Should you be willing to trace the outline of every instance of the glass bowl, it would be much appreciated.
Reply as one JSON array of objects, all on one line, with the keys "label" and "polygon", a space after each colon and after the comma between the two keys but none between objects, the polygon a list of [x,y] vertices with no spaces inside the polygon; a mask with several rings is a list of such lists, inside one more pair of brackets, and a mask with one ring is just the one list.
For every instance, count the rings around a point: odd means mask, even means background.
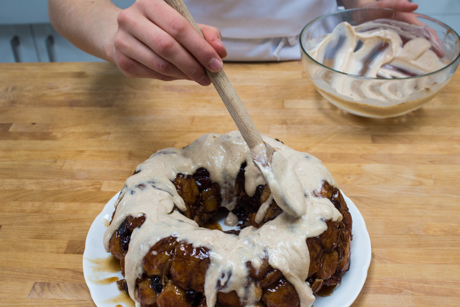
[{"label": "glass bowl", "polygon": [[[460,58],[460,38],[455,31],[443,23],[429,17],[415,13],[404,13],[396,12],[390,9],[368,8],[338,11],[337,12],[319,17],[305,26],[300,35],[300,43],[302,47],[302,60],[305,70],[320,94],[334,105],[353,114],[367,117],[382,118],[399,116],[419,108],[434,97],[449,81],[457,68]],[[410,34],[414,37],[422,37],[431,42],[429,50],[433,51],[445,66],[434,71],[420,75],[402,74],[390,77],[362,76],[358,74],[347,73],[334,69],[332,61],[340,61],[344,56],[340,51],[347,40],[345,36],[331,41],[324,49],[324,54],[319,57],[317,52],[319,44],[342,22],[348,22],[351,26],[368,27],[378,29],[385,29],[385,23],[393,29],[400,26],[405,27],[401,21],[409,21],[413,26],[408,27]],[[379,53],[374,53],[372,58],[363,61],[362,68],[368,71],[372,69],[372,65]],[[354,50],[349,48],[355,54],[363,45],[361,41]],[[402,46],[408,41],[407,37],[400,35]],[[319,61],[315,60],[316,55]]]}]

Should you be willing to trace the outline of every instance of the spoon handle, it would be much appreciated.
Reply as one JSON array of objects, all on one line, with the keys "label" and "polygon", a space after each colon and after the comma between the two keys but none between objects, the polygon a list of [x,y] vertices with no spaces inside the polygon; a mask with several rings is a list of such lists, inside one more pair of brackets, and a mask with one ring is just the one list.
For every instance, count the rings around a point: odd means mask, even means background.
[{"label": "spoon handle", "polygon": [[[237,126],[248,146],[251,149],[264,144],[264,143],[258,131],[228,78],[223,70],[217,73],[206,70],[207,74],[220,96]],[[183,0],[164,0],[177,11],[193,25],[198,32],[202,35],[201,31],[187,8]]]}]

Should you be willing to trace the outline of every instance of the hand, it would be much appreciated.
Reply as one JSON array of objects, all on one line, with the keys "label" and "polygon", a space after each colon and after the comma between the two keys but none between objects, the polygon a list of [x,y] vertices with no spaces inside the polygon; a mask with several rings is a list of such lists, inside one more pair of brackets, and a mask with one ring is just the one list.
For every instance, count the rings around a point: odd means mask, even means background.
[{"label": "hand", "polygon": [[[392,13],[392,18],[401,21],[421,26],[427,26],[419,20],[415,14],[410,14],[418,8],[417,4],[409,2],[408,0],[382,0],[380,1],[374,1],[365,3],[360,7],[379,8],[390,8],[396,11],[393,15]],[[441,47],[439,43],[439,39],[435,31],[431,28],[428,28],[432,35],[424,35],[426,39],[430,41],[432,45],[433,50],[441,59],[444,55],[444,52]]]},{"label": "hand", "polygon": [[382,8],[393,9],[393,11],[378,11],[373,14],[367,14],[363,17],[358,11],[356,14],[356,19],[363,21],[366,19],[390,18],[395,19],[406,22],[418,24],[419,23],[416,17],[412,14],[410,14],[418,8],[418,4],[412,3],[407,0],[380,0],[382,1],[374,0],[342,0],[346,9],[361,8]]},{"label": "hand", "polygon": [[204,25],[198,25],[204,36],[204,39],[191,24],[163,0],[137,0],[132,6],[120,12],[117,18],[118,30],[113,40],[114,50],[112,58],[124,75],[129,77],[150,78],[158,79],[167,81],[181,79],[193,80],[202,85],[207,85],[211,83],[205,72],[205,67],[213,72],[221,71],[223,64],[222,60],[226,55],[226,51],[221,39],[220,31],[216,28]]},{"label": "hand", "polygon": [[367,2],[362,4],[361,7],[387,8],[391,8],[397,11],[401,12],[405,12],[407,13],[415,11],[418,7],[418,4],[410,2],[407,0],[380,0],[382,1],[377,1]]},{"label": "hand", "polygon": [[418,8],[418,4],[412,3],[407,0],[385,0],[377,1],[371,0],[373,1],[369,1],[361,2],[357,7],[366,8],[383,8],[392,9],[396,12],[388,12],[388,16],[384,16],[387,14],[380,12],[381,18],[390,17],[393,19],[403,21],[414,24],[421,24],[413,14],[410,14]]}]

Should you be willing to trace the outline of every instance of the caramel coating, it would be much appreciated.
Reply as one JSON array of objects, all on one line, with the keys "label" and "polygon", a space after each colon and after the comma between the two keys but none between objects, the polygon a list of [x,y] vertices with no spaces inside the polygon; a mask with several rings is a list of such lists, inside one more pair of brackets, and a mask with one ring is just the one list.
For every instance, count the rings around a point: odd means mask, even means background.
[{"label": "caramel coating", "polygon": [[244,306],[242,302],[240,300],[236,291],[232,291],[227,293],[222,292],[218,292],[217,295],[217,306],[220,307],[242,307]]},{"label": "caramel coating", "polygon": [[314,193],[316,197],[325,197],[331,200],[335,207],[339,210],[342,215],[342,221],[338,222],[327,221],[327,230],[319,236],[314,238],[309,238],[306,240],[310,255],[310,263],[309,274],[307,280],[312,286],[313,293],[319,292],[322,286],[336,286],[340,284],[341,280],[341,275],[348,271],[350,263],[352,231],[352,219],[345,201],[342,196],[339,189],[331,186],[327,182],[323,182],[321,190]]},{"label": "caramel coating", "polygon": [[220,186],[216,183],[212,183],[209,177],[209,173],[200,170],[204,170],[205,169],[200,169],[196,171],[205,175],[199,176],[191,176],[179,174],[173,182],[179,195],[183,198],[187,209],[183,214],[187,217],[197,222],[200,227],[203,227],[210,218],[216,213],[220,206],[222,199],[220,193]]},{"label": "caramel coating", "polygon": [[261,185],[257,187],[255,195],[250,198],[244,189],[245,185],[245,178],[244,176],[246,164],[242,164],[236,180],[235,187],[237,198],[237,205],[233,212],[239,219],[243,227],[249,226],[260,227],[267,222],[275,218],[282,213],[282,209],[277,206],[275,201],[273,199],[261,223],[259,224],[255,222],[255,217],[257,212],[261,205],[267,200],[270,195],[270,190],[267,185]]},{"label": "caramel coating", "polygon": [[129,247],[130,238],[132,233],[135,228],[141,227],[145,220],[145,216],[143,215],[135,218],[129,215],[121,224],[118,229],[112,236],[109,243],[109,249],[113,256],[120,260],[120,264],[122,271],[123,276],[124,274],[124,259]]},{"label": "caramel coating", "polygon": [[171,277],[177,285],[185,289],[192,289],[199,292],[204,292],[205,275],[210,264],[209,251],[206,247],[193,247],[193,245],[182,241],[176,246],[170,272]]},{"label": "caramel coating", "polygon": [[150,278],[146,278],[137,284],[138,288],[138,299],[141,305],[144,306],[157,306],[157,299],[159,295],[158,294],[154,289]]},{"label": "caramel coating", "polygon": [[181,288],[177,286],[171,281],[169,281],[164,288],[158,297],[157,301],[158,307],[192,307],[190,303],[187,300],[185,291]]},{"label": "caramel coating", "polygon": [[[144,258],[142,264],[144,276],[136,282],[138,300],[142,307],[206,307],[204,291],[205,278],[210,262],[208,248],[193,245],[185,241],[177,241],[176,237],[170,236],[160,240],[151,248]],[[311,286],[313,293],[317,293],[324,286],[337,286],[341,281],[341,277],[349,268],[352,219],[345,202],[339,190],[324,181],[321,189],[313,193],[315,197],[324,197],[329,199],[344,217],[340,222],[326,221],[327,230],[318,237],[306,239],[310,255],[310,268],[307,280]],[[194,220],[202,227],[208,224],[210,219],[219,208],[222,201],[219,185],[212,182],[206,169],[200,168],[192,175],[179,174],[173,182],[179,194],[184,200],[187,209],[182,214]],[[286,280],[280,271],[270,266],[267,255],[256,270],[250,262],[246,263],[248,270],[248,285],[255,289],[255,296],[260,298],[257,307],[300,307],[300,301],[294,286]],[[233,212],[239,219],[241,228],[248,226],[259,227],[281,214],[282,210],[272,201],[261,223],[255,223],[255,216],[259,208],[269,197],[270,191],[267,185],[257,187],[255,195],[250,198],[244,190],[245,183],[244,171],[246,165],[242,164],[235,184],[235,191],[237,198],[237,204]],[[110,240],[110,252],[119,259],[123,269],[124,259],[129,247],[129,240],[132,232],[136,227],[140,227],[145,220],[145,216],[134,218],[129,216],[119,227]],[[216,307],[243,307],[246,303],[235,291],[227,292],[218,291]]]},{"label": "caramel coating", "polygon": [[264,289],[262,299],[263,304],[267,307],[300,307],[300,301],[296,291],[293,285],[287,281],[283,276],[270,286]]},{"label": "caramel coating", "polygon": [[175,237],[166,237],[157,242],[144,257],[142,265],[145,272],[148,276],[158,275],[163,276],[164,270],[166,266],[165,265],[170,262],[175,248],[178,242]]}]

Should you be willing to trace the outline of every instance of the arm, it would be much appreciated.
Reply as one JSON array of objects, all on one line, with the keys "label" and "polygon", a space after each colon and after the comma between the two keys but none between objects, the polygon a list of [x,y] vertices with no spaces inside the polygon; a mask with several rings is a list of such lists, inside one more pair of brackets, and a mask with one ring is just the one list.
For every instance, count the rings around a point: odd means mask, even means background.
[{"label": "arm", "polygon": [[221,40],[220,31],[212,27],[200,25],[204,38],[177,12],[162,0],[138,0],[130,7],[125,10],[118,9],[110,0],[49,0],[49,13],[51,22],[57,31],[78,47],[87,52],[118,65],[119,69],[127,76],[152,78],[164,80],[189,79],[204,85],[209,85],[210,81],[205,72],[204,66],[215,73],[222,68],[222,58],[226,56],[226,52]]},{"label": "arm", "polygon": [[49,0],[48,8],[50,21],[57,32],[66,38],[76,46],[86,52],[110,62],[115,63],[115,59],[113,45],[114,38],[117,32],[118,26],[116,21],[118,13],[122,10],[117,7],[109,0],[97,0],[99,1],[83,0],[76,1],[70,0]]},{"label": "arm", "polygon": [[410,12],[414,11],[418,8],[417,4],[409,2],[408,0],[383,0],[379,1],[375,0],[342,0],[343,3],[346,9],[349,9],[363,7],[391,8],[392,8],[398,11],[405,12]]}]

